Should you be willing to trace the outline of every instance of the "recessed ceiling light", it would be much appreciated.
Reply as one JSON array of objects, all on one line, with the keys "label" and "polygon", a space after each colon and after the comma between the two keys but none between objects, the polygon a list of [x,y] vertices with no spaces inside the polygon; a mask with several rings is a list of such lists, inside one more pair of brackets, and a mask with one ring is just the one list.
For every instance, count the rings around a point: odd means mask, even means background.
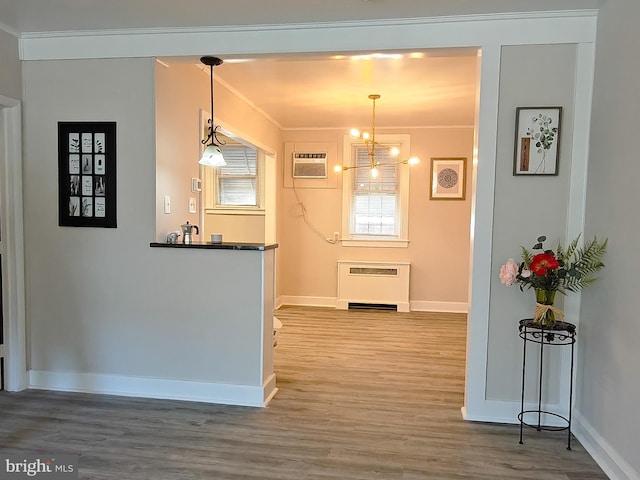
[{"label": "recessed ceiling light", "polygon": [[252,58],[236,58],[234,59],[225,59],[225,63],[244,63],[256,61]]},{"label": "recessed ceiling light", "polygon": [[360,60],[381,59],[399,59],[403,58],[403,55],[399,53],[374,53],[370,54],[356,55],[351,56],[351,60]]}]

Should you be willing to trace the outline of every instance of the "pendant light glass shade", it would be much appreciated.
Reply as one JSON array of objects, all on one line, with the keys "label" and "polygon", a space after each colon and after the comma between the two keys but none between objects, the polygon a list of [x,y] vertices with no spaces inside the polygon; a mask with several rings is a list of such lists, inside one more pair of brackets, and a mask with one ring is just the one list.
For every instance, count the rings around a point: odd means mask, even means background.
[{"label": "pendant light glass shade", "polygon": [[219,146],[213,144],[209,144],[205,149],[199,163],[201,165],[215,167],[225,166],[226,164]]}]

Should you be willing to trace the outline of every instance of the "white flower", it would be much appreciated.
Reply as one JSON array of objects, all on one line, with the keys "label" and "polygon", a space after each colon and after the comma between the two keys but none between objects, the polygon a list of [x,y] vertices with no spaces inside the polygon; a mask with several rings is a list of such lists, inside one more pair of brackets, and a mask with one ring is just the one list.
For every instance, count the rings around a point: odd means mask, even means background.
[{"label": "white flower", "polygon": [[513,259],[509,259],[506,264],[501,267],[500,272],[500,279],[502,284],[508,285],[512,285],[516,281],[519,269],[518,266]]},{"label": "white flower", "polygon": [[528,278],[530,277],[532,273],[531,270],[527,269],[523,269],[523,270],[520,275],[523,278]]}]

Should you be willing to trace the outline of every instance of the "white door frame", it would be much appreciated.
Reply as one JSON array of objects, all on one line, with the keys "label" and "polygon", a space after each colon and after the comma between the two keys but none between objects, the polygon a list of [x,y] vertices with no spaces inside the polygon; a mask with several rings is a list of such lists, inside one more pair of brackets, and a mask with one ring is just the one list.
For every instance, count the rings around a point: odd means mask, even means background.
[{"label": "white door frame", "polygon": [[4,140],[3,148],[0,152],[0,209],[2,213],[2,237],[0,243],[0,251],[2,255],[2,285],[4,329],[5,389],[11,391],[19,391],[27,388],[27,370],[25,296],[23,217],[21,104],[18,100],[0,95],[0,130]]}]

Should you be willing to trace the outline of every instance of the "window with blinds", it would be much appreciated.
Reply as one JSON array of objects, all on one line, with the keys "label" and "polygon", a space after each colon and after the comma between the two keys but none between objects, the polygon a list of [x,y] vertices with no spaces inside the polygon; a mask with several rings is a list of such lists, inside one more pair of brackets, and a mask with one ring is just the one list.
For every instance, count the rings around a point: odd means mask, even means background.
[{"label": "window with blinds", "polygon": [[355,163],[359,168],[353,169],[352,208],[351,234],[362,235],[398,236],[400,223],[398,218],[399,206],[398,164],[390,164],[397,159],[393,158],[386,147],[375,148],[375,160],[381,164],[390,163],[378,166],[378,178],[372,178],[370,174],[370,158],[365,146],[354,146]]},{"label": "window with blinds", "polygon": [[226,165],[217,169],[216,176],[216,206],[258,206],[257,184],[258,174],[257,150],[243,145],[222,145],[221,149]]}]

